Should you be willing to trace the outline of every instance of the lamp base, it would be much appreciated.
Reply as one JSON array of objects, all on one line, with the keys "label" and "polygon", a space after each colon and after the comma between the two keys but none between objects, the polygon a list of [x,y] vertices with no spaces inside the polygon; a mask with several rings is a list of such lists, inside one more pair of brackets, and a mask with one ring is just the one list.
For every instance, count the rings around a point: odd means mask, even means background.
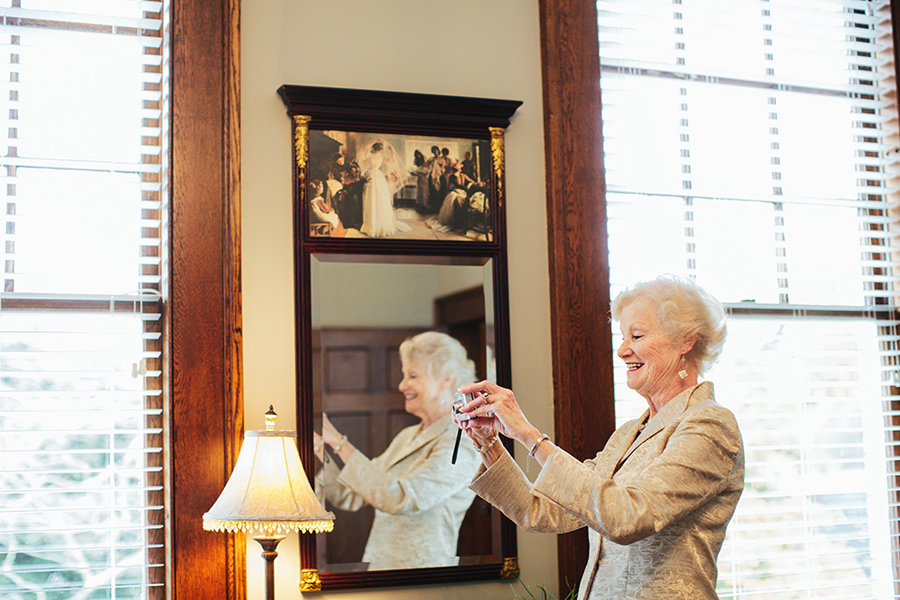
[{"label": "lamp base", "polygon": [[266,600],[274,600],[274,561],[278,554],[276,550],[277,545],[286,537],[282,536],[261,535],[252,537],[263,547],[262,557],[266,560]]}]

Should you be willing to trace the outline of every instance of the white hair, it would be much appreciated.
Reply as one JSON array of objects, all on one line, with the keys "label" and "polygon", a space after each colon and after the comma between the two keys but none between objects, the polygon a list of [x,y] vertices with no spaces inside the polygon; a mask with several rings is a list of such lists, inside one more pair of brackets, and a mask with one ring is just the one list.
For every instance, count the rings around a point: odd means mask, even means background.
[{"label": "white hair", "polygon": [[427,367],[430,376],[436,379],[453,378],[450,389],[454,390],[463,384],[475,381],[475,362],[468,358],[466,350],[458,340],[446,334],[434,331],[427,331],[406,339],[400,346],[399,350],[401,358],[404,362],[415,361]]},{"label": "white hair", "polygon": [[666,334],[672,340],[680,343],[695,337],[693,348],[685,356],[685,360],[691,363],[700,375],[707,371],[721,354],[727,332],[724,307],[721,303],[692,280],[672,275],[663,275],[653,280],[639,283],[618,294],[611,304],[611,316],[617,320],[624,308],[637,302],[643,303],[654,310],[658,321]]}]

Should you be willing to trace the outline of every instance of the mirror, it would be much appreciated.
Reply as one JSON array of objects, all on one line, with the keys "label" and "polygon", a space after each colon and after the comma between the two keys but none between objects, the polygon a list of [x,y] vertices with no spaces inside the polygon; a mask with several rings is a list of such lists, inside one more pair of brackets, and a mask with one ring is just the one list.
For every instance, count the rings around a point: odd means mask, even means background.
[{"label": "mirror", "polygon": [[[512,101],[283,85],[279,90],[291,118],[294,150],[294,213],[298,444],[306,473],[316,474],[317,494],[337,517],[332,534],[300,535],[301,591],[441,583],[518,577],[514,524],[466,488],[481,461],[463,434],[457,463],[447,460],[446,451],[457,430],[442,413],[439,419],[426,418],[413,404],[420,394],[401,393],[401,342],[418,333],[435,330],[456,338],[476,365],[476,379],[488,378],[505,387],[512,387],[510,375],[505,226],[504,131],[520,102]],[[358,235],[339,235],[320,227],[311,205],[328,214],[328,199],[315,166],[318,156],[356,156],[360,178],[339,169],[341,188],[335,184],[330,205],[339,218],[352,186],[361,181],[363,206],[403,210],[404,203],[418,202],[426,178],[395,176],[386,167],[415,154],[425,142],[458,160],[460,173],[471,155],[478,185],[467,189],[464,203],[459,189],[452,189],[452,162],[443,204],[462,209],[458,235],[367,235],[365,221]],[[373,508],[374,498],[346,503],[328,487],[350,487],[351,465],[391,453],[402,444],[404,452],[379,473],[367,466],[366,479],[393,479],[392,466],[412,457],[418,460],[444,452],[420,496],[430,498],[416,505],[410,521],[384,519],[391,509]],[[357,452],[339,456],[331,448],[319,459],[315,442],[327,427],[324,413],[337,432],[332,441],[345,434]],[[425,543],[402,559],[391,548],[409,549],[414,520]],[[461,485],[450,496],[436,490],[455,476]],[[426,509],[443,515],[441,523],[423,520]],[[396,192],[382,181],[405,182]]]},{"label": "mirror", "polygon": [[[402,341],[423,331],[442,331],[460,342],[475,365],[476,379],[496,379],[493,332],[492,276],[490,261],[483,265],[411,265],[322,262],[313,256],[311,273],[313,340],[313,391],[315,431],[321,433],[321,413],[367,458],[395,456],[383,454],[399,433],[407,427],[418,433],[420,419],[406,410],[403,395],[398,388],[402,377],[399,346]],[[335,503],[340,460],[330,453],[333,468],[319,470],[318,490],[331,490],[332,496],[320,497],[339,522],[333,533],[319,536],[317,550],[320,573],[448,566],[487,560],[493,555],[492,521],[499,518],[482,499],[461,492],[478,469],[477,455],[463,447],[466,460],[453,465],[448,454],[432,456],[406,471],[404,465],[391,465],[389,473],[411,487],[422,486],[440,500],[417,516],[381,515],[388,534],[367,545],[376,509],[366,501],[356,510],[343,510]],[[410,528],[418,525],[417,519],[428,519],[421,544],[429,551],[406,551],[418,541],[409,539]],[[444,527],[454,527],[453,540],[440,539]],[[422,481],[436,473],[445,475],[439,483]],[[445,523],[448,514],[463,522]],[[453,551],[437,552],[442,543]]]},{"label": "mirror", "polygon": [[[497,334],[498,290],[497,279],[501,272],[498,258],[371,256],[309,254],[308,341],[298,350],[309,357],[308,398],[312,420],[312,437],[322,434],[323,414],[362,454],[371,459],[384,453],[396,436],[407,427],[418,428],[419,419],[406,411],[404,397],[398,388],[402,376],[399,346],[405,339],[425,331],[442,331],[460,342],[475,365],[475,379],[508,380],[508,361],[497,360],[497,350],[505,345]],[[397,561],[389,551],[363,561],[376,510],[366,502],[355,510],[341,510],[324,491],[336,486],[336,475],[344,465],[330,450],[326,452],[331,469],[315,459],[316,489],[322,503],[336,514],[335,531],[315,536],[314,552],[320,584],[326,589],[433,582],[435,577],[445,577],[447,581],[518,577],[515,549],[515,528],[500,512],[472,494],[459,514],[458,534],[451,557],[422,556],[420,561]],[[444,454],[439,469],[468,483],[481,461],[453,465]],[[434,510],[441,515],[450,511],[450,498]],[[469,440],[463,434],[460,444],[464,454]],[[402,530],[397,532],[397,539],[388,542],[404,543]],[[471,474],[453,470],[468,468]]]}]

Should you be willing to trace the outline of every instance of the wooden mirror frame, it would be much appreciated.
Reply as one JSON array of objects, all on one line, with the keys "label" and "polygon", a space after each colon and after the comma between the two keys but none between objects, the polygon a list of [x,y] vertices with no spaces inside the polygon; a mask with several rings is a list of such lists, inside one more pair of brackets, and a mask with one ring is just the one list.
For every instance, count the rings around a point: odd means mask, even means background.
[{"label": "wooden mirror frame", "polygon": [[[515,101],[286,85],[278,89],[292,122],[293,169],[296,342],[297,433],[301,460],[308,475],[317,469],[313,451],[314,405],[313,391],[311,261],[314,256],[326,260],[350,259],[356,262],[454,264],[473,264],[491,262],[494,307],[493,314],[497,384],[511,388],[506,239],[505,234],[505,194],[503,133],[521,102]],[[478,241],[438,241],[417,239],[320,237],[310,234],[308,193],[309,171],[309,132],[315,130],[329,130],[489,140],[492,149],[490,235]],[[479,561],[459,566],[329,573],[319,573],[316,536],[300,535],[301,592],[338,589],[447,583],[519,577],[515,525],[497,511],[500,522],[500,548],[494,548],[496,561]],[[503,441],[512,452],[512,441]]]}]

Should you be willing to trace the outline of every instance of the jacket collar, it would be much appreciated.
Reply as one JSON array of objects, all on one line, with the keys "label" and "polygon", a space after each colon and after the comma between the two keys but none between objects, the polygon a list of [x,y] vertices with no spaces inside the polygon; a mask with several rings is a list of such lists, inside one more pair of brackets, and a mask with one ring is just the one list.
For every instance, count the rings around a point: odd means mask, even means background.
[{"label": "jacket collar", "polygon": [[690,406],[700,401],[713,399],[713,383],[706,381],[685,390],[667,402],[657,414],[648,421],[644,430],[640,432],[640,424],[649,418],[649,409],[644,412],[641,418],[633,422],[633,433],[624,437],[625,441],[633,440],[617,462],[614,471],[618,469],[625,460],[642,444],[657,434],[682,414]]},{"label": "jacket collar", "polygon": [[411,427],[407,430],[408,436],[398,447],[395,455],[391,456],[388,462],[392,465],[404,459],[417,451],[444,433],[452,424],[452,419],[449,414],[441,417],[424,429],[420,427]]}]

